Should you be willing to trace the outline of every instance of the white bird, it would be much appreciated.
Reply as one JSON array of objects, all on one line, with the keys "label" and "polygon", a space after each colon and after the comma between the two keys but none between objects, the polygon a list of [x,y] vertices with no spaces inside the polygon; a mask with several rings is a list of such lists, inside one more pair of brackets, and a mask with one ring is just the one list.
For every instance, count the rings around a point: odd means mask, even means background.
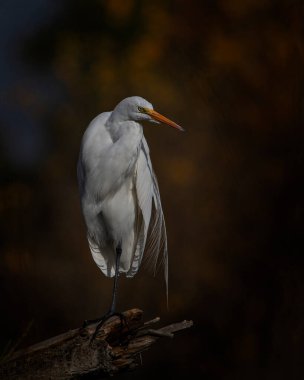
[{"label": "white bird", "polygon": [[82,140],[77,170],[82,209],[87,230],[87,237],[93,259],[105,276],[114,277],[114,284],[111,307],[105,318],[115,314],[116,299],[118,277],[122,272],[128,277],[132,277],[137,273],[144,255],[155,270],[160,254],[164,265],[166,286],[168,298],[168,261],[166,229],[156,177],[153,171],[147,143],[143,134],[142,122],[147,121],[157,123],[162,122],[180,130],[184,130],[179,125],[153,110],[153,106],[146,100],[136,95],[122,100],[112,112],[105,112],[100,114],[92,120],[85,132]]}]

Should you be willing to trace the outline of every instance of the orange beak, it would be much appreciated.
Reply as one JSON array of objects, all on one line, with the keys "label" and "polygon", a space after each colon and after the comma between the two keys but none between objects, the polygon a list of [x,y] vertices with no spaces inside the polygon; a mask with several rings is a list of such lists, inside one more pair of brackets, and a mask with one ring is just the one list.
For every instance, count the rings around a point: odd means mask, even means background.
[{"label": "orange beak", "polygon": [[144,111],[155,120],[162,123],[166,124],[181,131],[185,131],[184,130],[181,126],[164,116],[152,109],[146,108],[145,107]]}]

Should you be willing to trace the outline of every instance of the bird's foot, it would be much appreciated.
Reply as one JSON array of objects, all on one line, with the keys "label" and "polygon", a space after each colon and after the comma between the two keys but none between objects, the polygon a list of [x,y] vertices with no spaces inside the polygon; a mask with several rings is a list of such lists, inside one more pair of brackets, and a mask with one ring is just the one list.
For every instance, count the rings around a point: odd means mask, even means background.
[{"label": "bird's foot", "polygon": [[91,324],[95,323],[99,322],[98,323],[93,334],[91,338],[91,342],[95,339],[99,331],[106,321],[115,316],[118,316],[120,319],[120,326],[122,330],[124,326],[128,326],[126,318],[123,314],[119,312],[110,311],[107,313],[102,317],[97,319],[91,320],[85,320],[83,326],[84,327],[86,327]]},{"label": "bird's foot", "polygon": [[92,324],[94,324],[101,321],[102,318],[95,318],[97,319],[85,320],[84,321],[82,327],[82,328],[86,328],[88,326]]}]

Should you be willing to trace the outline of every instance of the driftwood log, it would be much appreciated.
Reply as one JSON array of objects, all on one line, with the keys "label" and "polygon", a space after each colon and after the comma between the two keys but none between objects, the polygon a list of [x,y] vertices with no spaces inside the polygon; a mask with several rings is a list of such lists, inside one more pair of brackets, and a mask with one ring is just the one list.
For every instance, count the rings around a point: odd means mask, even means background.
[{"label": "driftwood log", "polygon": [[119,372],[133,369],[141,364],[141,353],[148,348],[161,337],[173,337],[173,333],[191,327],[193,321],[185,321],[173,324],[157,329],[151,328],[158,322],[159,317],[144,323],[142,310],[132,309],[123,313],[126,321],[122,323],[120,317],[114,317],[105,322],[94,340],[91,339],[97,325],[90,325],[85,328],[80,328],[72,330],[22,350],[16,352],[0,363],[0,379],[6,380],[51,379],[78,379],[103,378],[114,375]]}]

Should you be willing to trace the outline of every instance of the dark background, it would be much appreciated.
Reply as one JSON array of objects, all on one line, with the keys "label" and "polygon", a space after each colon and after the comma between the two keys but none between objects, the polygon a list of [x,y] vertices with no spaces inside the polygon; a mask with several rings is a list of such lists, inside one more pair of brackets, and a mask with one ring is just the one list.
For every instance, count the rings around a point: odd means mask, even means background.
[{"label": "dark background", "polygon": [[184,135],[166,127],[146,126],[145,132],[159,184],[167,223],[169,250],[169,311],[166,310],[165,288],[161,273],[155,278],[144,270],[132,280],[122,278],[120,285],[118,307],[122,311],[136,306],[144,310],[146,319],[160,316],[163,324],[193,318],[195,327],[171,341],[164,340],[143,356],[143,368],[121,378],[155,378],[161,371],[170,378],[235,379],[304,379],[303,348],[304,332],[303,221],[303,182],[304,9],[302,1],[242,0],[185,0],[167,1],[124,0],[100,1],[2,0],[0,4],[0,85],[0,169],[0,249],[1,349],[10,348],[24,335],[19,347],[34,343],[80,325],[84,319],[100,316],[108,309],[113,281],[103,276],[90,256],[79,203],[76,176],[76,164],[81,137],[90,120],[102,111],[111,110],[124,96],[139,95],[150,101],[156,109],[186,128]]}]

